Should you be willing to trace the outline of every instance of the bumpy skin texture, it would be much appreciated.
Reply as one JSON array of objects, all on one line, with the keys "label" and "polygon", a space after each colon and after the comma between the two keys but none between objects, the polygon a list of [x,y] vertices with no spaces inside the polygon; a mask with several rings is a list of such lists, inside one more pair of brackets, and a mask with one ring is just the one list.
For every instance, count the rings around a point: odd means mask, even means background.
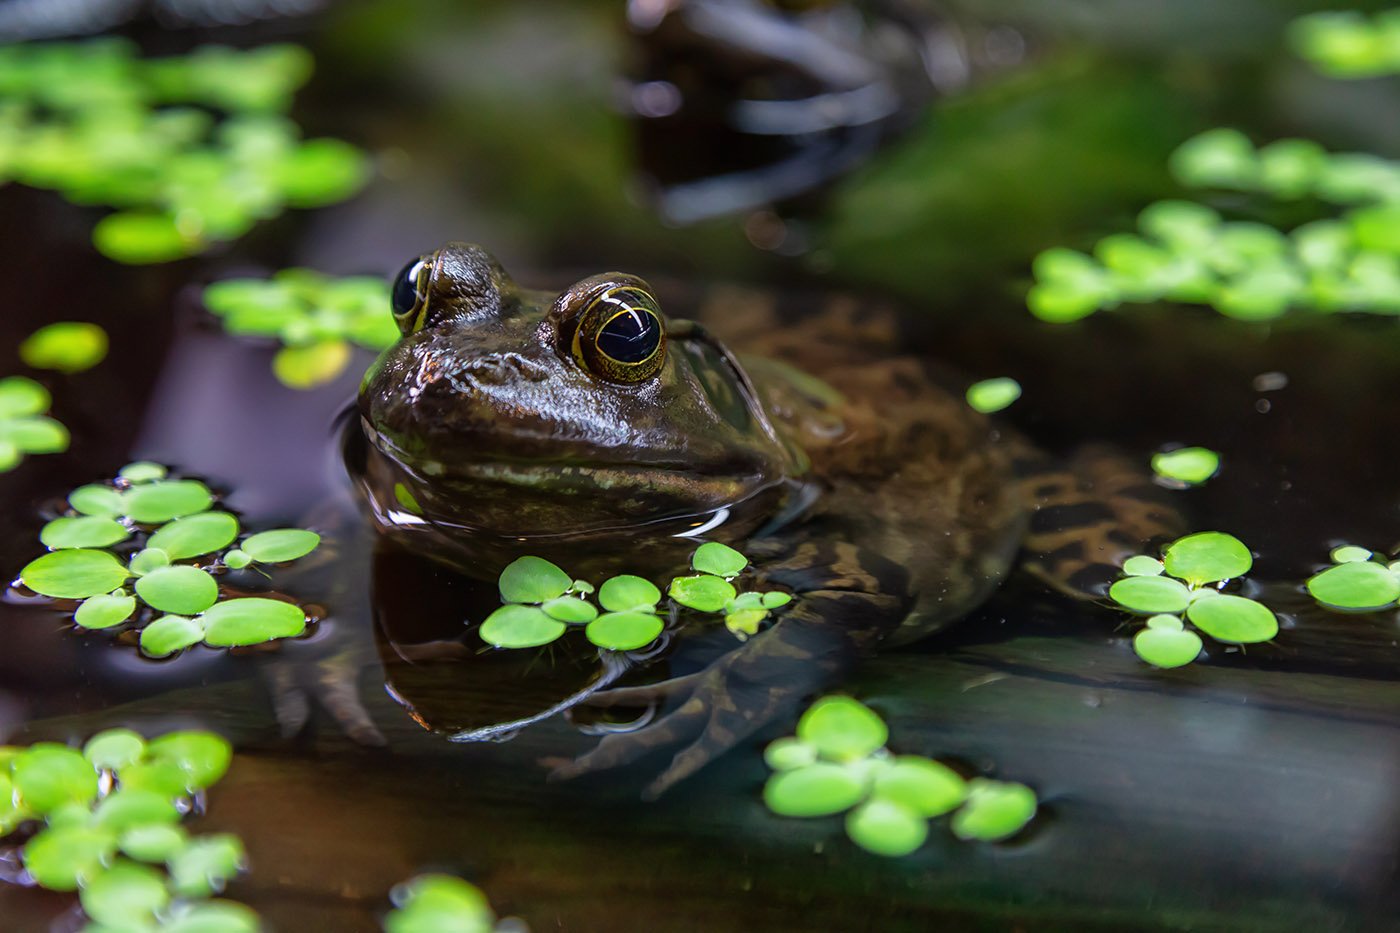
[{"label": "bumpy skin texture", "polygon": [[[655,749],[683,747],[649,791],[657,794],[839,677],[877,642],[921,637],[957,618],[983,600],[1007,573],[1037,502],[1023,494],[1029,483],[1045,488],[1061,506],[1093,492],[1075,480],[1049,491],[1050,476],[1025,444],[1003,438],[984,417],[941,388],[924,361],[902,353],[892,317],[840,298],[787,321],[764,292],[712,289],[696,310],[717,332],[688,321],[668,321],[656,374],[630,383],[593,370],[576,350],[594,297],[612,287],[649,289],[643,281],[617,273],[592,277],[558,295],[520,290],[480,247],[452,244],[435,254],[417,289],[424,306],[399,311],[409,333],[368,372],[359,398],[360,428],[368,442],[348,462],[382,532],[477,577],[491,575],[521,552],[553,558],[585,577],[626,571],[651,573],[659,583],[680,572],[698,539],[675,535],[713,524],[703,537],[736,544],[754,559],[761,587],[787,589],[798,597],[776,625],[732,649],[705,671],[652,686],[616,689],[593,697],[598,705],[670,702],[670,711],[639,731],[607,736],[592,753],[556,768],[556,776],[569,776],[625,764]],[[1046,576],[1069,557],[1069,529],[1048,527],[1037,533],[1059,552],[1041,555]],[[1115,558],[1088,545],[1076,554],[1090,564]]]}]

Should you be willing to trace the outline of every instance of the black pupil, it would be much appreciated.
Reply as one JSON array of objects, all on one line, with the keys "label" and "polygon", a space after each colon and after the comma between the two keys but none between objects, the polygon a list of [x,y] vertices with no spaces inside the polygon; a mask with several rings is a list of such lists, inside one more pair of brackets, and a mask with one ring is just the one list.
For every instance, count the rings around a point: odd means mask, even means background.
[{"label": "black pupil", "polygon": [[661,337],[661,329],[655,316],[645,310],[630,309],[615,316],[604,325],[597,336],[597,347],[607,356],[620,363],[639,363],[650,357],[658,347]]},{"label": "black pupil", "polygon": [[418,277],[424,261],[420,258],[408,263],[399,273],[395,279],[391,296],[392,311],[397,316],[402,317],[412,313],[418,303]]}]

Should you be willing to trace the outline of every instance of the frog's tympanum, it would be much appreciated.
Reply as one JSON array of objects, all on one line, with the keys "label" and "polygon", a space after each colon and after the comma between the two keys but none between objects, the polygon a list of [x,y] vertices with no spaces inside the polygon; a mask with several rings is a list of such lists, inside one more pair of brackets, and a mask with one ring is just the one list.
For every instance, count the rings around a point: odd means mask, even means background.
[{"label": "frog's tympanum", "polygon": [[404,335],[366,374],[359,397],[360,450],[349,462],[379,530],[412,550],[484,579],[521,554],[538,554],[594,581],[616,572],[650,573],[659,585],[680,573],[699,542],[716,539],[737,546],[754,560],[757,588],[789,590],[796,598],[774,625],[734,647],[705,670],[658,684],[604,691],[597,703],[667,702],[669,711],[638,731],[607,736],[593,752],[558,769],[564,776],[617,766],[658,748],[681,748],[651,791],[663,790],[832,682],[873,645],[925,636],[971,610],[1001,581],[1022,549],[1031,570],[1066,594],[1097,595],[1116,562],[1155,536],[1176,532],[1174,514],[1155,500],[1156,488],[1109,453],[1090,451],[1067,467],[1054,464],[941,388],[927,362],[903,353],[891,318],[838,298],[786,324],[765,296],[738,290],[713,289],[693,311],[716,326],[668,317],[647,281],[614,272],[587,278],[556,294],[523,289],[479,246],[452,244],[407,266],[394,287],[393,312]]}]

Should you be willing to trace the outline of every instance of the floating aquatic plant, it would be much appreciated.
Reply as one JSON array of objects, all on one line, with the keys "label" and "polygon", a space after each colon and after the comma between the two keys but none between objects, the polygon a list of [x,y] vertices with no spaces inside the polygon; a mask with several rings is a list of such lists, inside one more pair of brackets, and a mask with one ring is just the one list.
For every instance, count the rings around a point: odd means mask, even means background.
[{"label": "floating aquatic plant", "polygon": [[57,190],[74,203],[118,208],[99,221],[92,234],[95,247],[110,258],[127,263],[163,262],[199,253],[216,242],[238,238],[260,220],[278,215],[287,207],[313,207],[340,201],[358,191],[368,178],[368,160],[357,148],[336,139],[301,140],[299,128],[284,116],[296,89],[311,75],[310,54],[295,45],[274,45],[244,50],[209,45],[184,56],[144,59],[135,44],[117,38],[84,42],[11,44],[0,48],[0,180],[12,179],[34,187]]},{"label": "floating aquatic plant", "polygon": [[1220,532],[1203,532],[1183,537],[1167,546],[1161,560],[1145,555],[1136,555],[1123,562],[1124,577],[1110,586],[1109,597],[1122,608],[1134,614],[1149,616],[1144,627],[1133,639],[1134,650],[1145,662],[1163,668],[1183,667],[1197,658],[1204,644],[1198,634],[1184,625],[1187,620],[1197,630],[1222,643],[1245,644],[1271,640],[1279,633],[1276,614],[1255,599],[1219,592],[1218,585],[1246,574],[1252,568],[1252,554],[1236,537]]},{"label": "floating aquatic plant", "polygon": [[1358,11],[1343,11],[1316,13],[1296,19],[1289,27],[1289,38],[1295,50],[1322,73],[1332,78],[1347,79],[1369,78],[1400,73],[1400,10],[1390,10],[1368,16]]},{"label": "floating aquatic plant", "polygon": [[39,383],[22,376],[0,378],[0,472],[7,472],[19,464],[25,455],[63,452],[67,449],[70,439],[69,433],[63,425],[46,414],[52,402],[49,392]]},{"label": "floating aquatic plant", "polygon": [[277,339],[283,344],[272,364],[279,381],[294,388],[310,388],[337,378],[349,363],[353,344],[377,352],[393,344],[400,334],[389,313],[389,285],[383,278],[363,276],[333,278],[308,269],[292,268],[274,273],[270,279],[239,278],[215,282],[204,288],[204,305],[221,320],[227,332],[236,335]]},{"label": "floating aquatic plant", "polygon": [[217,930],[221,933],[254,933],[262,927],[256,914],[241,904],[210,898],[243,869],[245,858],[241,841],[226,833],[191,837],[179,824],[197,796],[222,778],[231,761],[231,748],[221,736],[199,730],[169,733],[148,741],[133,730],[117,728],[94,735],[80,750],[52,743],[0,748],[0,836],[9,836],[23,824],[37,822],[43,826],[19,848],[24,868],[37,884],[59,892],[76,891],[94,930]]},{"label": "floating aquatic plant", "polygon": [[1221,460],[1219,453],[1204,447],[1183,447],[1157,453],[1151,458],[1151,466],[1155,474],[1160,478],[1178,486],[1190,486],[1199,485],[1210,479],[1219,471]]},{"label": "floating aquatic plant", "polygon": [[[507,649],[545,646],[563,636],[570,625],[584,626],[585,636],[598,647],[622,651],[639,649],[655,642],[665,627],[657,609],[663,592],[647,579],[626,573],[606,580],[596,589],[586,581],[577,580],[552,563],[536,556],[525,556],[509,564],[498,578],[503,606],[484,620],[478,632],[487,643]],[[791,595],[780,591],[739,593],[732,583],[749,565],[747,556],[717,541],[702,544],[692,556],[692,566],[698,574],[672,579],[666,593],[676,605],[703,612],[724,614],[726,626],[741,640],[755,634],[771,612],[790,603]]]},{"label": "floating aquatic plant", "polygon": [[83,371],[97,365],[106,357],[109,343],[107,333],[98,325],[85,322],[55,322],[39,329],[22,342],[19,349],[21,359],[29,366],[39,369],[50,369],[70,374]]},{"label": "floating aquatic plant", "polygon": [[458,877],[440,874],[425,874],[393,887],[389,895],[395,908],[385,917],[383,926],[386,933],[490,933],[494,930],[521,930],[519,923],[498,926],[496,916],[485,894],[476,886]]},{"label": "floating aquatic plant", "polygon": [[1014,379],[1007,377],[998,377],[980,381],[968,387],[966,391],[966,400],[973,409],[984,414],[989,414],[1005,409],[1019,398],[1022,392],[1020,384]]},{"label": "floating aquatic plant", "polygon": [[769,809],[780,816],[811,818],[847,813],[844,827],[853,842],[872,853],[894,857],[913,853],[927,840],[929,820],[952,812],[951,829],[961,839],[995,841],[1015,835],[1034,817],[1038,804],[1036,796],[1026,785],[980,778],[969,781],[943,763],[919,756],[891,754],[885,747],[889,728],[875,712],[850,697],[830,696],[817,701],[799,720],[796,736],[777,739],[765,749],[765,760],[775,772],[764,786],[764,800]]},{"label": "floating aquatic plant", "polygon": [[1342,546],[1331,551],[1332,566],[1317,573],[1306,582],[1306,590],[1321,604],[1330,608],[1354,611],[1374,611],[1394,607],[1400,597],[1400,562],[1386,563],[1383,555],[1358,546]]},{"label": "floating aquatic plant", "polygon": [[68,495],[68,512],[46,523],[39,538],[51,551],[30,562],[20,573],[20,582],[35,593],[55,599],[78,600],[73,619],[79,627],[92,630],[110,629],[133,622],[139,627],[139,648],[150,657],[165,657],[201,642],[216,647],[244,646],[303,634],[307,623],[304,611],[292,602],[264,597],[226,597],[219,586],[219,576],[254,564],[282,564],[308,555],[320,544],[319,534],[303,529],[275,529],[244,536],[237,516],[218,509],[215,494],[198,480],[174,478],[159,463],[139,462],[125,466],[114,483],[82,486]]}]

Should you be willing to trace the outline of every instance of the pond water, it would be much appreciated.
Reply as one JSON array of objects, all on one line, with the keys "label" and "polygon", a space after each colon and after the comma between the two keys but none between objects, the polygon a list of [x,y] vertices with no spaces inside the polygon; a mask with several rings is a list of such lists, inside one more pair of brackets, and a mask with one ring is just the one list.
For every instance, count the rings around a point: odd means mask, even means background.
[{"label": "pond water", "polygon": [[[70,490],[142,457],[206,478],[253,529],[307,523],[327,531],[330,558],[281,586],[328,609],[311,636],[273,651],[196,649],[157,663],[31,599],[0,603],[0,725],[9,744],[78,741],[107,726],[212,729],[234,742],[234,764],[191,827],[241,835],[252,867],[227,889],[278,930],[377,930],[392,885],[429,869],[462,874],[534,930],[1376,930],[1400,927],[1400,631],[1394,610],[1352,615],[1320,609],[1301,588],[1339,543],[1395,549],[1399,542],[1400,332],[1388,317],[1297,315],[1255,324],[1176,304],[1129,307],[1066,326],[1038,322],[1023,306],[1031,257],[1055,244],[1087,248],[1152,200],[1181,193],[1163,167],[1177,143],[1208,126],[1236,123],[1265,139],[1294,133],[1394,157],[1400,84],[1329,85],[1286,56],[1278,35],[1303,6],[1118,3],[1089,13],[1081,4],[963,3],[954,8],[979,26],[1016,25],[1027,57],[921,113],[867,162],[784,213],[671,227],[640,196],[635,129],[615,106],[630,49],[616,4],[377,2],[238,29],[163,30],[139,20],[126,30],[149,51],[290,39],[312,49],[319,69],[293,111],[308,133],[348,138],[375,154],[376,177],[361,196],[324,210],[291,212],[202,257],[158,266],[122,266],[94,254],[88,236],[97,212],[15,184],[0,189],[3,373],[23,372],[16,346],[49,320],[93,320],[112,335],[109,360],[84,374],[44,377],[73,446],[0,475],[0,565],[12,575],[38,554],[43,515]],[[1053,455],[1102,441],[1144,462],[1168,444],[1220,450],[1225,468],[1206,485],[1172,493],[1190,528],[1230,531],[1257,553],[1250,583],[1283,618],[1279,638],[1161,672],[1137,659],[1123,613],[1058,596],[1017,574],[964,622],[908,647],[877,650],[841,686],[888,721],[891,747],[1035,787],[1042,809],[1026,831],[1004,844],[960,843],[940,824],[916,854],[891,860],[855,848],[836,819],[782,820],[764,808],[762,746],[794,725],[777,721],[653,803],[639,798],[670,756],[571,781],[548,782],[549,764],[585,753],[609,726],[605,718],[553,716],[497,743],[451,744],[442,733],[528,717],[597,677],[597,657],[572,645],[522,657],[464,650],[440,659],[419,648],[455,638],[498,603],[494,588],[398,550],[366,546],[325,504],[348,501],[336,421],[372,357],[361,349],[342,377],[311,390],[288,389],[272,375],[273,346],[226,335],[200,305],[199,288],[213,279],[303,265],[334,274],[392,275],[407,259],[453,238],[486,244],[524,284],[554,290],[606,268],[652,275],[682,296],[735,281],[758,285],[798,310],[836,290],[904,308],[908,350],[972,379],[1012,375],[1024,393],[1001,417]],[[79,929],[71,895],[0,884],[0,926],[14,930]],[[322,701],[355,691],[384,740],[381,748],[353,742]],[[310,698],[304,730],[285,729],[290,684]],[[1306,210],[1258,208],[1231,204],[1287,226]]]}]

